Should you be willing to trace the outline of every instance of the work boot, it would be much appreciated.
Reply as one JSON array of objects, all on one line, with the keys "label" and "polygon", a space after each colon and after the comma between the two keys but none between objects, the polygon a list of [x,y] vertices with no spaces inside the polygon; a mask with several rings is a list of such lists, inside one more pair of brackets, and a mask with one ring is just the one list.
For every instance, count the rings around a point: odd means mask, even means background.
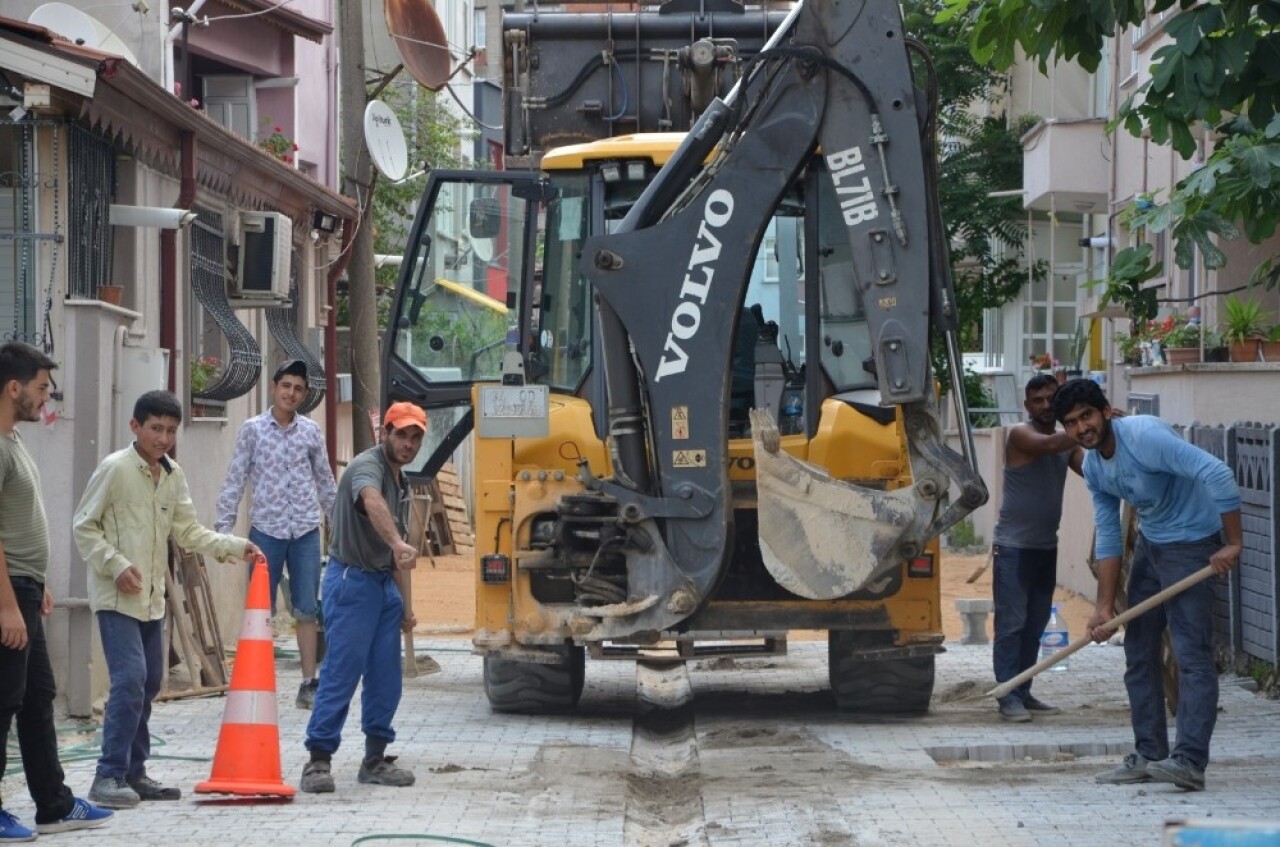
[{"label": "work boot", "polygon": [[138,793],[123,779],[99,775],[93,781],[88,797],[92,802],[104,808],[111,809],[127,809],[136,807],[140,801]]},{"label": "work boot", "polygon": [[1120,766],[1095,774],[1095,781],[1104,784],[1114,784],[1118,785],[1142,783],[1151,781],[1152,777],[1149,771],[1149,767],[1152,763],[1136,752],[1126,756]]},{"label": "work boot", "polygon": [[1152,779],[1160,782],[1171,783],[1180,788],[1191,791],[1203,791],[1205,786],[1204,771],[1181,759],[1171,757],[1163,760],[1147,763],[1146,774]]},{"label": "work boot", "polygon": [[327,761],[310,761],[304,767],[300,784],[301,790],[307,793],[332,793],[335,789],[335,784],[331,772],[331,764]]},{"label": "work boot", "polygon": [[1061,709],[1046,703],[1027,693],[1022,700],[1025,709],[1034,716],[1056,715],[1061,713]]},{"label": "work boot", "polygon": [[998,700],[999,706],[999,713],[1002,720],[1010,722],[1028,722],[1032,720],[1031,715],[1021,699],[1015,695],[1009,695]]},{"label": "work boot", "polygon": [[181,793],[178,788],[165,786],[143,773],[138,777],[127,779],[127,783],[143,801],[175,801],[180,799]]},{"label": "work boot", "polygon": [[318,679],[312,679],[312,680],[301,683],[295,703],[296,707],[300,709],[309,710],[313,709],[316,693],[318,689]]},{"label": "work boot", "polygon": [[358,773],[358,782],[366,784],[373,784],[402,787],[414,785],[415,775],[407,769],[394,766],[395,756],[378,756],[364,759]]}]

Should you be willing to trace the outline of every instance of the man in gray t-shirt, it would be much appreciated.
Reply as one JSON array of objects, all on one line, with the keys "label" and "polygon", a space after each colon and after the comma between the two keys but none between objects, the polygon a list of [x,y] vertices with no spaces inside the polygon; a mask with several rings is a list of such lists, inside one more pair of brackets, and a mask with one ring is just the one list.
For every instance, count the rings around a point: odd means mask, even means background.
[{"label": "man in gray t-shirt", "polygon": [[384,441],[353,458],[339,482],[331,521],[328,563],[323,576],[322,593],[327,653],[304,743],[311,756],[302,773],[301,787],[304,792],[325,793],[335,791],[330,759],[339,746],[342,727],[357,684],[363,682],[361,725],[365,736],[365,755],[358,773],[358,782],[394,786],[413,785],[414,773],[393,764],[395,757],[383,755],[395,736],[392,724],[401,696],[400,633],[417,625],[412,610],[410,571],[416,566],[416,550],[404,541],[407,512],[407,486],[400,470],[419,453],[427,425],[426,412],[410,402],[393,403],[384,416]]},{"label": "man in gray t-shirt", "polygon": [[[1051,403],[1059,385],[1052,375],[1043,374],[1032,377],[1025,389],[1024,405],[1029,420],[1009,429],[1005,445],[1004,490],[993,541],[993,582],[994,620],[993,665],[997,682],[1005,682],[1033,665],[1037,660],[1040,638],[1049,619],[1056,582],[1057,540],[1062,511],[1063,491],[1068,466],[1079,474],[1083,451],[1072,437],[1056,429]],[[999,700],[999,713],[1005,721],[1027,722],[1035,715],[1055,715],[1061,710],[1032,696],[1030,680]]]}]

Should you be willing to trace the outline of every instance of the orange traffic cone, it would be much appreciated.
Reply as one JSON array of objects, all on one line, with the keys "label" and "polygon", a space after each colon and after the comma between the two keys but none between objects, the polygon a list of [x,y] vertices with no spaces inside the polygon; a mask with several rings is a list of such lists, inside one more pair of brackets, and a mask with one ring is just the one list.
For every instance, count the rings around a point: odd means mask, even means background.
[{"label": "orange traffic cone", "polygon": [[210,779],[197,785],[194,792],[292,797],[297,790],[283,782],[282,775],[275,681],[274,650],[270,620],[269,576],[265,557],[260,555],[255,559],[235,662]]}]

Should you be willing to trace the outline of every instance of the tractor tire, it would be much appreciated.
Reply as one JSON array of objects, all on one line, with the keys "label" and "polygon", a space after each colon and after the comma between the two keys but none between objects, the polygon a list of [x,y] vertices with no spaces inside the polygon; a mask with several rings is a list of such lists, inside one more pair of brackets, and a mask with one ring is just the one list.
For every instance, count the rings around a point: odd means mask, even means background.
[{"label": "tractor tire", "polygon": [[861,714],[898,715],[917,715],[927,713],[935,682],[935,656],[929,656],[873,661],[852,658],[848,655],[853,648],[860,646],[853,633],[832,631],[829,635],[829,681],[838,710]]},{"label": "tractor tire", "polygon": [[491,708],[498,712],[533,714],[557,713],[573,709],[581,696],[585,679],[585,653],[582,647],[571,646],[559,649],[563,661],[553,664],[517,661],[490,654],[484,656],[484,686]]}]

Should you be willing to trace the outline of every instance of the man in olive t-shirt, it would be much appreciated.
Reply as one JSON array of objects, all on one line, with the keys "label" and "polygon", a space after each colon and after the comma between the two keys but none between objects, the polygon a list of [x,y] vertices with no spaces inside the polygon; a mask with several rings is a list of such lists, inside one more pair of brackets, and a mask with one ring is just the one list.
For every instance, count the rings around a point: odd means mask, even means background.
[{"label": "man in olive t-shirt", "polygon": [[383,755],[395,736],[392,724],[401,696],[400,630],[411,631],[416,624],[412,609],[410,572],[416,565],[416,550],[404,541],[408,491],[400,469],[414,459],[421,447],[427,424],[425,411],[410,402],[394,403],[385,413],[384,441],[352,459],[339,483],[331,520],[328,564],[324,571],[322,592],[327,652],[304,743],[311,756],[302,773],[301,787],[304,792],[323,793],[335,791],[330,762],[339,745],[342,727],[357,684],[363,682],[361,719],[366,751],[358,773],[358,782],[394,786],[413,785],[414,773],[393,764],[395,757]]},{"label": "man in olive t-shirt", "polygon": [[[6,745],[10,726],[16,721],[20,750],[29,792],[36,806],[36,830],[41,834],[98,826],[113,815],[73,796],[59,762],[53,705],[56,687],[41,618],[50,615],[54,601],[45,581],[50,555],[48,526],[41,496],[38,471],[14,424],[39,420],[41,407],[48,401],[52,382],[50,372],[57,365],[41,351],[20,341],[0,345],[0,681],[0,776],[7,765]],[[30,841],[36,835],[0,806],[0,842]]]}]

